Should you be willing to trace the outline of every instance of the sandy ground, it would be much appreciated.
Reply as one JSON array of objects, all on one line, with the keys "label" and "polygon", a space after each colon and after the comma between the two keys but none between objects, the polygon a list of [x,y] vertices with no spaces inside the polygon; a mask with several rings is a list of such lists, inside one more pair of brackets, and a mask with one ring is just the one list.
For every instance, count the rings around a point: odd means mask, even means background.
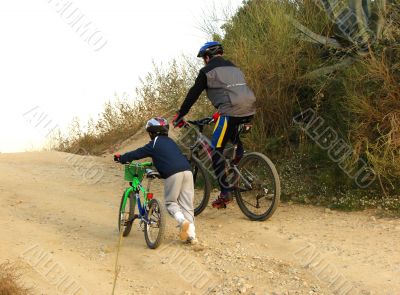
[{"label": "sandy ground", "polygon": [[[129,237],[123,239],[119,258],[120,271],[115,294],[324,294],[400,294],[400,220],[379,218],[371,212],[346,213],[327,210],[317,207],[282,204],[270,220],[263,222],[252,222],[246,219],[235,203],[227,209],[218,211],[209,207],[196,220],[199,243],[196,247],[177,243],[177,230],[172,219],[168,218],[166,237],[161,247],[154,251],[146,247],[143,233],[135,223]],[[54,152],[40,152],[36,153],[0,154],[0,261],[17,262],[21,267],[23,282],[32,288],[33,294],[111,294],[118,238],[117,223],[117,213],[121,195],[125,186],[121,167],[113,163],[111,156],[97,157],[78,156]],[[124,151],[144,143],[147,139],[142,137],[138,140],[127,142]],[[162,182],[157,182],[153,187],[156,196],[162,199]]]}]

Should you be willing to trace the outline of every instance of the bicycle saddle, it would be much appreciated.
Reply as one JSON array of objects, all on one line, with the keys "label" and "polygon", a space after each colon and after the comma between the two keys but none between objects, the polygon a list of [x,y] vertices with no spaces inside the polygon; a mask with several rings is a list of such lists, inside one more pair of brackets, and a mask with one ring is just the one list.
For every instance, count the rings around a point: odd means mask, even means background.
[{"label": "bicycle saddle", "polygon": [[161,178],[161,174],[160,176],[159,172],[149,169],[146,169],[146,174],[147,178],[155,179],[156,178],[160,179]]}]

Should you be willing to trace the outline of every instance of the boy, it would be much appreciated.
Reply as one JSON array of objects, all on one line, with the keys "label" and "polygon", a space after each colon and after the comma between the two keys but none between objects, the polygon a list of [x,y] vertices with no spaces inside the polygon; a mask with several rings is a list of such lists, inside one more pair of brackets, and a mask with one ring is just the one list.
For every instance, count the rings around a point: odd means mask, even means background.
[{"label": "boy", "polygon": [[193,202],[194,196],[194,191],[193,176],[191,170],[190,164],[177,145],[168,135],[169,126],[168,122],[165,118],[157,117],[149,120],[146,125],[146,131],[150,134],[151,141],[144,146],[133,151],[120,155],[114,155],[114,161],[124,164],[147,157],[151,157],[154,165],[164,180],[164,196],[166,208],[170,215],[176,219],[180,227],[180,239],[192,243],[197,243],[195,234]]}]

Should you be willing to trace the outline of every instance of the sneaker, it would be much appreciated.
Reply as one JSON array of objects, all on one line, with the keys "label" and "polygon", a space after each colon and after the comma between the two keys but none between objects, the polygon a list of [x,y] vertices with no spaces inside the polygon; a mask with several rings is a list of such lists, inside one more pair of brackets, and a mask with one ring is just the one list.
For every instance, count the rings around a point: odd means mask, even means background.
[{"label": "sneaker", "polygon": [[198,242],[197,238],[191,237],[190,237],[185,241],[189,244],[194,245],[198,244]]},{"label": "sneaker", "polygon": [[188,229],[188,237],[194,239],[196,238],[195,227],[194,223],[190,223]]},{"label": "sneaker", "polygon": [[232,201],[232,197],[231,197],[230,193],[221,194],[223,193],[221,193],[218,197],[217,199],[212,202],[212,207],[215,208],[219,209],[222,208],[226,208],[226,205],[230,203]]},{"label": "sneaker", "polygon": [[186,220],[184,221],[183,221],[180,227],[180,233],[179,235],[181,240],[183,241],[187,241],[189,237],[188,229],[189,229],[190,222]]}]

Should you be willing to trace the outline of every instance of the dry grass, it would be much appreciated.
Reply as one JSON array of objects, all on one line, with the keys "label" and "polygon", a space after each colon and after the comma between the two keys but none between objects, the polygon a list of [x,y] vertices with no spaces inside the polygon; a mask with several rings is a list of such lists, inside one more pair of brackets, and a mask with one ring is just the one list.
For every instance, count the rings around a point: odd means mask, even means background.
[{"label": "dry grass", "polygon": [[0,295],[27,295],[31,294],[29,289],[25,288],[20,281],[20,275],[16,266],[8,262],[0,264]]},{"label": "dry grass", "polygon": [[400,60],[400,4],[389,6],[386,18],[387,24],[383,33],[383,39],[372,47],[369,53],[359,64],[357,68],[347,72],[346,91],[348,95],[348,101],[345,107],[350,112],[349,117],[353,120],[349,120],[349,137],[354,146],[361,146],[360,153],[365,153],[373,168],[386,184],[386,189],[391,190],[395,189],[394,185],[400,178]]},{"label": "dry grass", "polygon": [[[117,98],[112,102],[106,103],[103,111],[96,122],[92,120],[88,121],[87,128],[82,128],[81,124],[78,119],[74,119],[70,126],[68,135],[59,134],[57,137],[52,139],[51,145],[52,149],[74,153],[87,153],[97,155],[104,153],[106,151],[113,151],[117,145],[137,133],[144,125],[149,118],[156,116],[163,116],[171,119],[178,109],[196,75],[199,68],[192,60],[185,59],[180,63],[173,61],[165,67],[154,65],[154,70],[146,75],[141,81],[141,85],[137,88],[136,93],[135,100],[132,101],[125,98]],[[193,114],[200,115],[209,114],[211,107],[207,100],[203,96],[193,109]]]}]

